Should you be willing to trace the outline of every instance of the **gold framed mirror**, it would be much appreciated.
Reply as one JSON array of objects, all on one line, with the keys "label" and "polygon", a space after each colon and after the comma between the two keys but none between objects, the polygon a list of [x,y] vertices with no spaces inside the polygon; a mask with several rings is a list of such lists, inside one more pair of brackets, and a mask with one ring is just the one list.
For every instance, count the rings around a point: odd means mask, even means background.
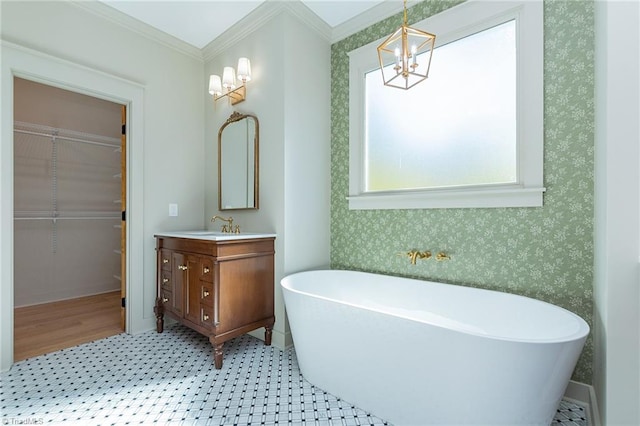
[{"label": "gold framed mirror", "polygon": [[259,123],[256,116],[234,112],[221,127],[218,133],[218,210],[230,210],[259,209]]}]

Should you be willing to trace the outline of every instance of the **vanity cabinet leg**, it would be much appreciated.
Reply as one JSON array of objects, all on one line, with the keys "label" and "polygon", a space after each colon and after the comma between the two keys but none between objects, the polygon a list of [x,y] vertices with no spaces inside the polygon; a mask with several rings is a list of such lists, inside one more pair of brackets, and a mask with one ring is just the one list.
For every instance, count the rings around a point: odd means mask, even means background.
[{"label": "vanity cabinet leg", "polygon": [[272,326],[265,326],[265,338],[264,343],[266,346],[270,346],[271,345],[272,337]]},{"label": "vanity cabinet leg", "polygon": [[156,299],[156,304],[154,307],[154,311],[156,318],[156,329],[158,333],[162,333],[163,331],[164,319],[163,320],[164,314],[164,306],[162,300],[159,298]]},{"label": "vanity cabinet leg", "polygon": [[223,360],[223,353],[222,349],[223,347],[223,343],[218,343],[214,342],[211,338],[209,340],[213,347],[214,351],[214,363],[215,369],[220,369],[222,368]]}]

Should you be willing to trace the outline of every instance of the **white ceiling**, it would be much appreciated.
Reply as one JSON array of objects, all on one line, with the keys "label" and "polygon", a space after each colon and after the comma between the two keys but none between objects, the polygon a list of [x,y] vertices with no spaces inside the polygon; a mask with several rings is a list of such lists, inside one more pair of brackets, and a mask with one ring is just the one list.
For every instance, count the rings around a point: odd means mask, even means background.
[{"label": "white ceiling", "polygon": [[[189,0],[185,1],[175,0],[100,0],[105,4],[114,8],[165,33],[169,34],[199,49],[203,48],[209,43],[264,2],[274,0]],[[331,27],[334,28],[384,2],[383,0],[280,0],[287,1],[301,2]],[[401,5],[400,1],[396,0],[394,3]]]}]

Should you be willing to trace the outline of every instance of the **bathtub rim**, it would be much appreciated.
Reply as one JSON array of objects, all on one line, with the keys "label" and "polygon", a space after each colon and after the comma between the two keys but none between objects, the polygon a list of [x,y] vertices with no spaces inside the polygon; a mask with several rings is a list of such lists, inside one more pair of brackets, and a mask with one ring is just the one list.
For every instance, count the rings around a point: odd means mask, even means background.
[{"label": "bathtub rim", "polygon": [[[282,289],[310,297],[369,311],[382,313],[386,315],[391,315],[406,320],[483,338],[516,343],[549,344],[568,343],[587,339],[591,331],[589,324],[579,315],[565,308],[546,301],[514,293],[456,284],[452,284],[388,274],[342,269],[315,269],[317,270],[300,271],[286,275],[279,281]],[[442,324],[424,319],[414,318],[399,315],[393,312],[382,311],[367,306],[323,296],[293,288],[286,283],[301,275],[327,272],[381,276],[448,287],[461,287],[476,291],[492,293],[498,293],[525,300],[529,303],[538,303],[561,311],[578,322],[578,330],[572,334],[556,338],[526,338],[510,337],[478,332],[468,329]]]}]

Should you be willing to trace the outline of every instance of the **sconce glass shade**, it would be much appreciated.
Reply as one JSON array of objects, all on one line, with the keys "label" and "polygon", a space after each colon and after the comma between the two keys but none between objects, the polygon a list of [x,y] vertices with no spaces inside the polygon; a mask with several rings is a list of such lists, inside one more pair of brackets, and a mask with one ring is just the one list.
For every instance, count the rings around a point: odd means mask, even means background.
[{"label": "sconce glass shade", "polygon": [[238,62],[238,71],[237,78],[243,82],[238,87],[236,81],[236,74],[233,67],[224,67],[221,79],[219,75],[210,75],[209,84],[209,93],[213,95],[215,102],[227,96],[231,105],[234,105],[245,100],[247,91],[245,83],[251,80],[251,70],[249,58],[240,58]]},{"label": "sconce glass shade", "polygon": [[214,96],[218,97],[218,96],[222,95],[222,86],[221,79],[219,75],[210,75],[209,84],[209,93]]},{"label": "sconce glass shade", "polygon": [[383,76],[383,81],[385,85],[407,90],[427,78],[429,71],[436,35],[409,27],[407,23],[405,1],[404,24],[391,35],[377,48],[380,66]]},{"label": "sconce glass shade", "polygon": [[249,58],[239,58],[238,63],[237,70],[238,68],[237,74],[237,78],[245,83],[251,80],[251,67]]},{"label": "sconce glass shade", "polygon": [[235,72],[233,68],[234,67],[224,67],[223,72],[222,81],[222,85],[225,89],[230,90],[232,90],[236,88]]}]

